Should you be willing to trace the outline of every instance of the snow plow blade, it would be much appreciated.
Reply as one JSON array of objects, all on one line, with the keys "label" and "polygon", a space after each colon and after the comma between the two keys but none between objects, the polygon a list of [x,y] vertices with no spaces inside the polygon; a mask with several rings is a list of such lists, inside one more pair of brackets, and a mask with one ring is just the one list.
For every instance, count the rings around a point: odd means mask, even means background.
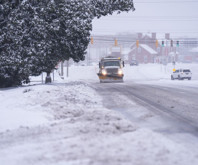
[{"label": "snow plow blade", "polygon": [[123,82],[123,76],[115,76],[117,75],[113,76],[106,76],[98,74],[98,76],[101,84],[102,83],[115,82]]}]

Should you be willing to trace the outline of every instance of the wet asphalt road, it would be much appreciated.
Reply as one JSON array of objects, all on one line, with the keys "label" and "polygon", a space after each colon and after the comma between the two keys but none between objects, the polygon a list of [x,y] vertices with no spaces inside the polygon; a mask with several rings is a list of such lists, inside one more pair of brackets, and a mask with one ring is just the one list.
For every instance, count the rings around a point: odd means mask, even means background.
[{"label": "wet asphalt road", "polygon": [[[198,88],[192,87],[187,87],[179,88],[149,85],[138,84],[133,82],[123,83],[97,83],[93,84],[93,88],[102,96],[104,105],[106,108],[117,111],[133,122],[138,122],[139,124],[149,126],[155,131],[161,132],[165,134],[174,134],[185,133],[194,135],[198,138]],[[150,115],[151,119],[147,120],[136,115],[136,113],[141,113],[141,111],[145,111],[146,108],[148,117]],[[155,119],[152,119],[153,115]],[[139,109],[135,111],[134,109]]]}]

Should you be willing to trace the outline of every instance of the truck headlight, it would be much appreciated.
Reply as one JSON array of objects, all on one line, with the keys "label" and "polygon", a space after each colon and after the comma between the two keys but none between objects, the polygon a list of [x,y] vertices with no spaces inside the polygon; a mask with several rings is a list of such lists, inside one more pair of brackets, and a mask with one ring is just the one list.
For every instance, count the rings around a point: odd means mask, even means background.
[{"label": "truck headlight", "polygon": [[122,69],[119,69],[118,72],[119,75],[122,75],[123,73]]},{"label": "truck headlight", "polygon": [[107,73],[108,72],[104,69],[102,69],[102,75],[106,75]]}]

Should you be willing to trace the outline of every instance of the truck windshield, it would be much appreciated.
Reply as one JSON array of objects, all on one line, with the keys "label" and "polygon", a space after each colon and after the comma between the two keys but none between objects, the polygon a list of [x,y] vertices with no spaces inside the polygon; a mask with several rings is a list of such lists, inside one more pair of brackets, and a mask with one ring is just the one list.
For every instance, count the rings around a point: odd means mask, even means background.
[{"label": "truck windshield", "polygon": [[107,66],[120,66],[120,62],[118,61],[108,61],[104,62],[104,64],[105,68]]}]

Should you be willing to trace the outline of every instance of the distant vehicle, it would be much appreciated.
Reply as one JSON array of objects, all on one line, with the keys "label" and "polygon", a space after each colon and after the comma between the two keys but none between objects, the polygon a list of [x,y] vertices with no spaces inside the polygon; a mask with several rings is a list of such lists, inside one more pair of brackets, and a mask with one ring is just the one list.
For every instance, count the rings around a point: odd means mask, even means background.
[{"label": "distant vehicle", "polygon": [[130,64],[130,66],[135,66],[133,65],[137,66],[138,65],[138,61],[134,60],[132,60]]},{"label": "distant vehicle", "polygon": [[82,66],[86,66],[87,64],[84,62],[79,63],[78,65]]},{"label": "distant vehicle", "polygon": [[186,79],[191,80],[192,76],[192,74],[190,70],[191,69],[180,69],[176,70],[175,72],[173,72],[171,76],[171,80],[177,79],[180,80]]},{"label": "distant vehicle", "polygon": [[124,76],[122,68],[124,67],[124,61],[121,60],[121,58],[117,58],[113,57],[109,56],[111,57],[102,58],[100,62],[99,63],[99,71],[98,76],[100,80],[101,84],[103,82],[123,82],[123,76]]}]

